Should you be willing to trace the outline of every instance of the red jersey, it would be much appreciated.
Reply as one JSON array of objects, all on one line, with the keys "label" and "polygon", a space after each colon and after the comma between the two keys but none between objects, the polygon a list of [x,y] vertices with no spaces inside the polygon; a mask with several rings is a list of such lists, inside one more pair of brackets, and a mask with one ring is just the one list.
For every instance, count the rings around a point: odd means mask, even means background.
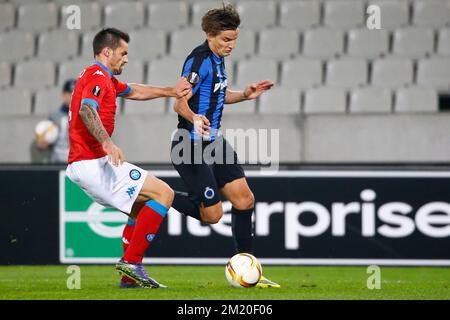
[{"label": "red jersey", "polygon": [[69,115],[69,133],[70,149],[68,159],[69,164],[76,161],[95,159],[100,158],[106,155],[101,145],[93,135],[88,130],[79,114],[80,107],[83,103],[90,104],[96,107],[99,116],[109,136],[113,134],[115,124],[116,104],[116,97],[124,95],[130,92],[131,88],[128,84],[121,82],[115,78],[110,70],[100,62],[96,61],[96,63],[81,72],[74,89],[70,106]]}]

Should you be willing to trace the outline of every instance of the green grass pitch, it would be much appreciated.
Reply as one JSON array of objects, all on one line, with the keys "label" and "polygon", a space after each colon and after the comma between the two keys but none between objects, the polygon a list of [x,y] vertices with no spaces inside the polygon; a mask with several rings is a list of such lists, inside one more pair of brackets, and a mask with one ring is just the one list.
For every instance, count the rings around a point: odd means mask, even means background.
[{"label": "green grass pitch", "polygon": [[146,299],[189,300],[225,300],[244,299],[248,300],[259,299],[272,300],[339,299],[450,299],[450,268],[426,267],[381,267],[381,288],[369,290],[367,286],[368,273],[366,267],[343,267],[327,266],[321,267],[291,266],[287,267],[275,266],[266,266],[263,270],[267,277],[280,283],[282,288],[261,289],[257,288],[242,289],[230,287],[225,278],[224,267],[220,266],[148,266],[147,271],[157,280],[167,285],[168,289],[118,289],[118,278],[113,266],[103,266],[81,265],[81,289],[69,290],[66,283],[69,276],[66,272],[67,266],[60,266],[0,266],[0,300],[13,299],[17,300],[26,299],[87,299],[91,300],[102,299],[129,299],[142,300]]}]

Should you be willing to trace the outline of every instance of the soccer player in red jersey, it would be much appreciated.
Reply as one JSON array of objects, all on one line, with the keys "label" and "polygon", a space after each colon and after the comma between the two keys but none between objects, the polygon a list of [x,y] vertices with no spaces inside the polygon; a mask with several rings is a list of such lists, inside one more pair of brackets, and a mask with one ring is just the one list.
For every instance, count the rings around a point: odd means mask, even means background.
[{"label": "soccer player in red jersey", "polygon": [[69,113],[69,132],[70,148],[66,173],[70,180],[79,186],[95,201],[107,207],[115,208],[130,216],[129,224],[125,227],[124,235],[127,239],[124,256],[116,265],[116,269],[122,274],[121,287],[133,287],[140,286],[160,288],[165,287],[147,274],[142,264],[144,253],[157,233],[160,225],[172,203],[174,195],[173,190],[165,183],[144,170],[125,161],[124,155],[120,148],[114,144],[111,138],[114,130],[116,109],[116,97],[121,96],[127,99],[138,100],[147,100],[162,97],[172,97],[181,98],[190,92],[191,87],[185,78],[180,78],[174,87],[162,88],[132,83],[128,84],[120,82],[114,75],[119,75],[128,61],[128,49],[129,35],[113,27],[99,31],[93,41],[95,63],[81,72],[73,92]]}]

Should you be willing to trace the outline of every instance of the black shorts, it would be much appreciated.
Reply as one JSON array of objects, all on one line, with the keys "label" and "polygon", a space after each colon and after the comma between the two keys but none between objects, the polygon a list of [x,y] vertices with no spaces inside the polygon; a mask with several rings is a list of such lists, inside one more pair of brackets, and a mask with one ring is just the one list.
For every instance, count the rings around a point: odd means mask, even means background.
[{"label": "black shorts", "polygon": [[206,207],[214,205],[221,201],[219,190],[228,183],[245,176],[244,170],[240,164],[236,153],[229,143],[222,137],[218,137],[214,142],[197,141],[186,139],[179,141],[172,141],[171,156],[172,163],[184,182],[190,195],[200,204],[201,202]]}]

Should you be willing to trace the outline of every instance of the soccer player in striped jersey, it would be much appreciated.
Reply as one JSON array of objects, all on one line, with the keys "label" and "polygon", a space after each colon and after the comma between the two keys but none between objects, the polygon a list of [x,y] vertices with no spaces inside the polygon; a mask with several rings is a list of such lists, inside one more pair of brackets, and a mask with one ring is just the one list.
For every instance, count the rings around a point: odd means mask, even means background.
[{"label": "soccer player in striped jersey", "polygon": [[[172,162],[188,189],[188,194],[176,192],[172,206],[180,212],[195,218],[205,223],[214,224],[220,220],[223,214],[220,192],[232,203],[232,231],[237,252],[252,252],[253,233],[252,218],[255,203],[254,196],[247,183],[243,169],[239,163],[236,153],[221,134],[220,127],[224,104],[232,104],[247,100],[255,99],[273,86],[272,81],[264,80],[249,85],[242,91],[232,91],[227,88],[227,77],[224,58],[230,55],[236,44],[239,32],[240,17],[232,5],[225,5],[221,8],[210,10],[202,17],[202,28],[208,40],[193,50],[184,63],[182,74],[192,85],[192,92],[176,101],[173,109],[179,114],[178,131],[173,138],[171,156]],[[257,286],[264,287],[279,287],[279,285],[263,277]],[[205,149],[214,150],[211,154],[213,159],[204,159],[203,154]],[[201,155],[201,161],[195,161],[199,150]],[[186,157],[186,152],[190,153],[191,157]]]}]

